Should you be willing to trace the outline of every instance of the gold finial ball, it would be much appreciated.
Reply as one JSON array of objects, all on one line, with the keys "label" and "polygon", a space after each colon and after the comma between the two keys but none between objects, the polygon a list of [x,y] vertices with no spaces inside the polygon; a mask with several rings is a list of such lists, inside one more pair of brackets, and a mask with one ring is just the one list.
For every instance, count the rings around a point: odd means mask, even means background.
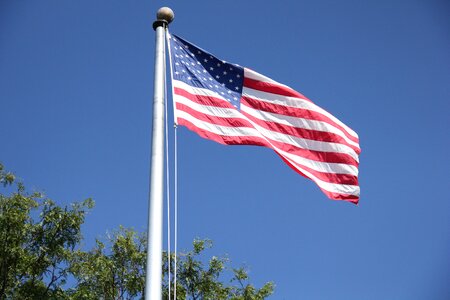
[{"label": "gold finial ball", "polygon": [[161,7],[157,12],[157,20],[164,20],[168,22],[166,23],[170,23],[173,21],[174,17],[174,12],[168,7]]}]

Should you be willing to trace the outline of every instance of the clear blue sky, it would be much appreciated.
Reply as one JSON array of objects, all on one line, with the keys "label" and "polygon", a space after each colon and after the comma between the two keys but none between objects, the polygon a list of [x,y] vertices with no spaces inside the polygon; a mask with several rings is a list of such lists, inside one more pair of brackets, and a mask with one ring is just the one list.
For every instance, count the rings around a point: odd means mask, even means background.
[{"label": "clear blue sky", "polygon": [[0,161],[20,176],[28,187],[44,191],[61,205],[93,196],[97,205],[87,219],[84,230],[88,246],[97,237],[121,225],[146,230],[148,183],[153,84],[154,33],[151,27],[156,10],[162,6],[171,6],[177,17],[170,27],[172,31],[224,59],[248,67],[296,89],[336,116],[359,133],[362,150],[360,169],[361,200],[359,206],[328,200],[316,186],[290,169],[269,149],[243,146],[227,147],[203,139],[181,127],[179,131],[179,227],[180,249],[189,249],[194,237],[208,237],[216,243],[210,255],[229,254],[234,266],[247,265],[254,283],[259,286],[270,279],[276,283],[275,299],[450,299],[450,199],[449,195],[450,5],[448,1],[419,0],[399,1],[137,1],[86,1],[23,1],[1,0],[0,8]]}]

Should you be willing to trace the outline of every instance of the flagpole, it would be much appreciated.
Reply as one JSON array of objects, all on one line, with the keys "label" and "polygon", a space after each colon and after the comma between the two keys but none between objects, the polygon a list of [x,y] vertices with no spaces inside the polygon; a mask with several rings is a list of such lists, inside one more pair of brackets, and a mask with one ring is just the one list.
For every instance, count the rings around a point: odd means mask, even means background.
[{"label": "flagpole", "polygon": [[152,132],[151,161],[148,222],[147,247],[147,256],[145,290],[145,300],[162,300],[162,238],[164,183],[164,113],[165,100],[164,98],[165,90],[165,29],[174,17],[173,11],[167,7],[161,7],[157,13],[157,20],[152,24],[156,34],[155,60],[154,73],[154,86]]}]

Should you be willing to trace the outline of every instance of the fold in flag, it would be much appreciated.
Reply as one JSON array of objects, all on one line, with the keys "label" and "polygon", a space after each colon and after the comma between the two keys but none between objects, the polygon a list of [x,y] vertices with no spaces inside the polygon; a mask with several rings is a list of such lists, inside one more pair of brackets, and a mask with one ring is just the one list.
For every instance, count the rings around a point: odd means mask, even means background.
[{"label": "fold in flag", "polygon": [[360,148],[358,136],[355,132],[329,113],[316,105],[302,94],[254,71],[222,60],[175,35],[171,35],[170,43],[175,122],[188,128],[202,137],[227,145],[254,145],[272,148],[292,169],[315,182],[330,199],[349,201],[355,203],[359,201],[358,169]]}]

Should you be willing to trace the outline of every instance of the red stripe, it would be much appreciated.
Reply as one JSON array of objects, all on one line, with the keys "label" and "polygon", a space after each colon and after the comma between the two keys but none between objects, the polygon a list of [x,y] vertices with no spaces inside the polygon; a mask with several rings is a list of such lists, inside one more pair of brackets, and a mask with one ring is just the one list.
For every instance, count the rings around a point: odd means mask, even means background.
[{"label": "red stripe", "polygon": [[265,128],[269,130],[293,136],[310,140],[332,143],[336,143],[346,145],[356,151],[360,149],[346,142],[344,138],[337,134],[328,132],[308,129],[296,127],[275,122],[269,121],[264,121],[245,112],[241,111],[242,114],[252,121]]},{"label": "red stripe", "polygon": [[224,108],[230,108],[235,109],[235,107],[230,103],[229,102],[219,98],[211,96],[208,96],[193,94],[181,88],[175,87],[174,88],[174,94],[182,96],[195,102],[202,105],[214,106]]},{"label": "red stripe", "polygon": [[[211,116],[198,112],[191,108],[177,102],[177,109],[184,111],[200,121],[206,122],[215,125],[234,127],[241,127],[252,128],[252,126],[247,120],[236,118],[227,118]],[[309,167],[296,162],[296,165],[312,174],[321,180],[332,183],[343,184],[357,185],[357,177],[349,174],[339,174],[323,172],[312,169]],[[288,152],[286,148],[292,149],[284,143],[276,142],[272,144],[265,142],[264,146],[274,149],[274,146],[283,151]],[[192,129],[194,132],[205,131],[204,129],[198,128]],[[251,143],[253,136],[249,136],[246,144]],[[261,145],[261,138],[257,137],[257,145]],[[177,121],[184,120],[180,116]],[[293,154],[298,156],[297,153],[291,152]],[[234,139],[230,139],[232,140],[234,145]]]},{"label": "red stripe", "polygon": [[311,100],[310,100],[300,93],[292,89],[282,85],[280,85],[273,83],[265,82],[245,77],[244,79],[243,86],[249,88],[261,91],[280,95],[300,98],[311,102]]},{"label": "red stripe", "polygon": [[[257,100],[247,96],[242,96],[241,101],[249,106],[249,107],[263,111],[273,113],[294,117],[325,122],[335,127],[340,129],[345,135],[347,137],[354,142],[359,143],[358,138],[356,138],[347,133],[345,129],[340,125],[328,117],[317,112],[310,110],[300,108],[296,108]],[[360,153],[360,149],[353,146],[358,154]]]}]

